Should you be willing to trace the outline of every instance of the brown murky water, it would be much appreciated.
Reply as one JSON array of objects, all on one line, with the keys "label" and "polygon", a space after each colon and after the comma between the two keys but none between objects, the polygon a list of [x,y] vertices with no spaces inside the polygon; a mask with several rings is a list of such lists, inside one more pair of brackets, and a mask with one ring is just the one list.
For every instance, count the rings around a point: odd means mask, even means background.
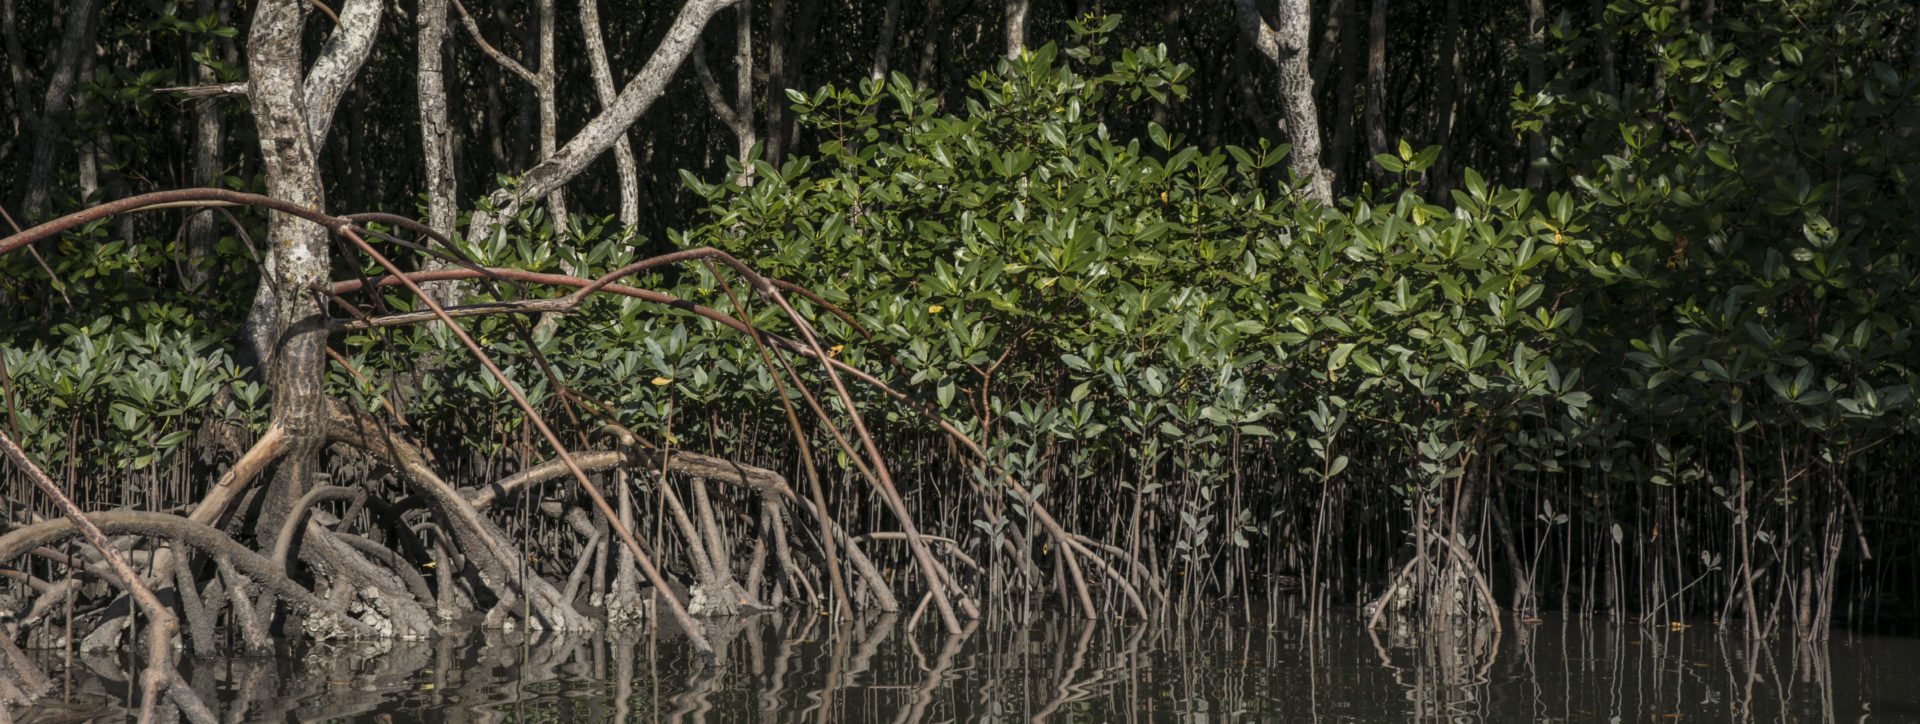
[{"label": "brown murky water", "polygon": [[[302,646],[272,658],[189,659],[182,670],[225,721],[886,722],[1358,722],[1391,721],[1803,722],[1920,721],[1920,640],[1842,635],[1827,644],[1753,646],[1705,626],[1617,626],[1595,621],[1551,619],[1542,624],[1465,636],[1369,630],[1350,616],[1337,616],[1310,637],[1297,625],[1271,631],[1220,618],[1170,628],[1051,618],[1029,625],[981,625],[951,637],[925,624],[909,633],[899,618],[876,618],[836,627],[823,618],[772,614],[731,622],[712,634],[727,658],[716,668],[698,668],[684,640],[649,630],[562,639],[473,634],[377,647]],[[46,662],[69,693],[66,701],[12,714],[22,722],[121,721],[132,699],[120,659],[81,659],[67,672],[50,651]]]}]

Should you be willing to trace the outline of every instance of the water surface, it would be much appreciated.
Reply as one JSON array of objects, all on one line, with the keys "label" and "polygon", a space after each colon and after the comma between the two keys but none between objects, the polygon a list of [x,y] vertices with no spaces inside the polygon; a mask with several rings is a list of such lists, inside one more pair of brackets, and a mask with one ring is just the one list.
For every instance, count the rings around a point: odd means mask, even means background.
[{"label": "water surface", "polygon": [[[953,637],[924,622],[911,632],[899,617],[873,617],[845,625],[789,612],[716,623],[710,637],[727,654],[720,666],[699,667],[683,637],[644,629],[591,636],[534,638],[475,633],[430,642],[290,648],[277,657],[188,658],[182,671],[225,721],[886,722],[1060,722],[1691,721],[1920,721],[1920,647],[1915,640],[1839,634],[1829,643],[1752,645],[1707,626],[1625,626],[1567,618],[1460,634],[1370,629],[1350,614],[1337,614],[1319,628],[1248,626],[1236,618],[1216,617],[1170,627],[1049,617],[1026,624],[981,624]],[[119,721],[134,702],[119,657],[86,657],[64,670],[57,652],[39,652],[67,697],[15,715],[16,722]]]}]

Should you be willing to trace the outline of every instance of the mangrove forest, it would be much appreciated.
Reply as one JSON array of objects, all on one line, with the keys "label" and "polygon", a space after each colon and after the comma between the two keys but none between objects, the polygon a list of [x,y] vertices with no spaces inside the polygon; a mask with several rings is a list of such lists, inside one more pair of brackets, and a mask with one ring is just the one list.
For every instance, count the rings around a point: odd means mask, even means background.
[{"label": "mangrove forest", "polygon": [[[118,670],[142,720],[244,720],[181,657],[270,654],[292,642],[410,646],[483,630],[632,652],[634,628],[673,631],[702,667],[723,665],[745,615],[774,611],[780,630],[826,632],[886,613],[882,636],[1050,621],[1086,651],[1097,620],[1147,626],[1217,625],[1344,641],[1360,629],[1447,632],[1464,646],[1556,619],[1697,628],[1743,642],[1920,629],[1920,9],[1901,0],[1123,1],[681,0],[641,3],[443,0],[0,0],[0,170],[0,563],[0,722],[55,693],[80,665]],[[1131,648],[1139,637],[1102,631],[1100,647]]]}]

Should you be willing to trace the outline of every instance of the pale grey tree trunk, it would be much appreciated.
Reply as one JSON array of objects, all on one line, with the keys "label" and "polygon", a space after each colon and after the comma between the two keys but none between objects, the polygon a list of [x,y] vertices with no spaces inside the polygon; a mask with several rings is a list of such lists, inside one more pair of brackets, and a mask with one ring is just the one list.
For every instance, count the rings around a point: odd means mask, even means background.
[{"label": "pale grey tree trunk", "polygon": [[[537,144],[542,159],[551,156],[557,143],[557,94],[554,55],[554,36],[555,10],[553,0],[540,0],[537,10],[540,20],[537,70],[531,70],[521,63],[507,56],[486,40],[477,22],[458,0],[451,0],[470,36],[485,54],[503,68],[525,81],[534,93],[539,125]],[[545,200],[556,228],[565,229],[567,214],[562,189],[557,186],[539,197]]]},{"label": "pale grey tree trunk", "polygon": [[[554,0],[539,0],[538,7],[540,17],[538,81],[535,85],[538,100],[540,129],[538,143],[539,155],[543,158],[552,155],[557,143],[557,75],[555,59],[555,30],[557,22]],[[568,215],[563,189],[557,187],[546,199],[555,228],[564,231],[568,226]]]},{"label": "pale grey tree trunk", "polygon": [[[249,98],[254,110],[270,196],[319,209],[325,209],[317,158],[336,107],[372,50],[383,8],[381,0],[350,0],[339,9],[341,24],[326,40],[309,73],[300,66],[300,29],[309,4],[281,0],[266,3],[256,11],[248,42]],[[278,341],[295,322],[307,316],[302,305],[312,298],[306,286],[327,276],[326,233],[314,224],[273,213],[269,218],[269,250],[248,322],[253,354],[270,370]],[[284,97],[288,107],[277,106]]]},{"label": "pale grey tree trunk", "polygon": [[885,9],[879,35],[876,41],[874,57],[870,65],[869,76],[874,81],[884,81],[888,75],[891,56],[897,31],[900,6],[900,0],[889,0]]},{"label": "pale grey tree trunk", "polygon": [[[663,94],[667,84],[696,44],[701,30],[717,11],[730,5],[734,0],[688,0],[648,61],[611,104],[584,126],[571,140],[528,170],[514,189],[500,188],[490,193],[489,198],[499,213],[499,218],[510,218],[528,201],[544,198],[580,173],[595,159],[614,144],[627,128]],[[475,211],[468,231],[471,239],[490,232],[497,222],[492,215]]]},{"label": "pale grey tree trunk", "polygon": [[1030,0],[1006,0],[1004,11],[1005,16],[1006,50],[1007,57],[1017,57],[1027,44],[1027,30],[1030,7]]},{"label": "pale grey tree trunk", "polygon": [[[194,159],[193,184],[217,186],[222,170],[224,143],[225,115],[215,97],[194,100]],[[190,286],[199,289],[213,278],[213,270],[205,266],[214,253],[221,232],[216,215],[209,210],[203,210],[190,217],[187,233],[187,281]],[[224,23],[230,14],[231,6],[226,0],[202,0],[199,6],[202,13],[213,13]],[[204,85],[212,85],[218,82],[210,67],[201,63],[195,67],[195,81]]]},{"label": "pale grey tree trunk", "polygon": [[1279,80],[1277,94],[1292,149],[1288,158],[1290,169],[1302,184],[1302,190],[1307,197],[1323,204],[1332,204],[1330,175],[1321,164],[1321,134],[1311,74],[1309,51],[1310,20],[1307,0],[1281,0],[1277,27],[1270,27],[1261,16],[1251,0],[1235,0],[1238,23],[1243,33],[1255,48],[1277,65]]},{"label": "pale grey tree trunk", "polygon": [[716,114],[734,133],[736,140],[735,157],[741,161],[741,169],[733,181],[740,186],[751,186],[754,174],[748,162],[750,153],[757,140],[753,116],[752,74],[750,17],[750,2],[743,0],[738,6],[741,11],[737,36],[735,92],[731,102],[720,87],[706,59],[704,49],[697,49],[693,54],[697,74],[710,105]]},{"label": "pale grey tree trunk", "polygon": [[[616,87],[605,47],[596,0],[581,0],[580,17],[596,94],[602,106],[610,105],[616,97]],[[622,132],[615,142],[614,151],[620,188],[620,220],[624,228],[631,229],[638,224],[639,206],[639,186],[637,165],[628,133]]]},{"label": "pale grey tree trunk", "polygon": [[340,24],[324,43],[301,87],[302,110],[307,122],[316,153],[323,147],[336,109],[374,47],[384,5],[374,0],[349,0],[339,10]]},{"label": "pale grey tree trunk", "polygon": [[454,158],[454,136],[450,125],[444,66],[448,20],[447,0],[419,0],[417,7],[417,84],[428,209],[428,226],[443,234],[454,232],[458,208],[458,180]]},{"label": "pale grey tree trunk", "polygon": [[31,124],[35,131],[32,146],[32,155],[22,205],[26,217],[31,218],[44,213],[49,199],[49,188],[60,150],[64,140],[61,127],[72,109],[73,95],[84,56],[91,53],[98,10],[98,0],[76,0],[70,6],[63,26],[62,39],[51,69],[37,119]]},{"label": "pale grey tree trunk", "polygon": [[735,68],[735,114],[739,123],[736,133],[736,156],[744,165],[740,181],[741,185],[751,185],[753,170],[748,163],[753,148],[758,141],[754,124],[753,61],[752,7],[754,0],[737,0],[736,7],[739,15],[736,31]]},{"label": "pale grey tree trunk", "polygon": [[[328,401],[323,388],[327,330],[324,308],[312,288],[330,281],[328,231],[313,223],[275,212],[269,214],[265,266],[249,324],[273,397],[271,425],[283,431],[288,442],[263,495],[253,531],[264,544],[272,545],[320,468],[330,420]],[[341,26],[334,28],[308,74],[302,67],[303,20],[310,5],[300,0],[265,0],[256,8],[248,39],[249,99],[260,144],[268,195],[311,209],[326,209],[317,155],[331,116],[372,49],[382,9],[381,0],[350,0],[341,8]],[[399,637],[424,637],[431,632],[431,619],[396,576],[372,564],[309,520],[300,559],[319,564],[316,570],[333,581],[337,606],[359,595],[383,599],[388,632]]]},{"label": "pale grey tree trunk", "polygon": [[[256,530],[272,540],[295,502],[303,495],[325,439],[326,416],[321,384],[325,361],[325,334],[321,307],[310,288],[329,280],[329,247],[325,228],[275,211],[269,214],[265,266],[251,321],[257,354],[267,370],[274,397],[273,419],[294,441],[269,487]],[[249,95],[264,164],[267,195],[305,207],[323,209],[324,197],[310,123],[303,111],[301,41],[304,4],[295,0],[266,0],[256,10],[248,41]]]}]

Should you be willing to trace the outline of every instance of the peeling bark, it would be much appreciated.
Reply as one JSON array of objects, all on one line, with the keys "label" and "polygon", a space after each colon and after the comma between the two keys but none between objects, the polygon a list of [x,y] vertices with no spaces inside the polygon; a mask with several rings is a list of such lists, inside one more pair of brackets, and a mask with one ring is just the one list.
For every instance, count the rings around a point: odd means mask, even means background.
[{"label": "peeling bark", "polygon": [[1308,51],[1310,24],[1307,0],[1283,0],[1280,9],[1278,27],[1270,27],[1255,8],[1252,0],[1235,0],[1238,22],[1246,38],[1279,69],[1278,97],[1292,149],[1288,156],[1289,168],[1300,181],[1306,197],[1324,204],[1332,204],[1330,174],[1321,164],[1320,128]]},{"label": "peeling bark", "polygon": [[306,74],[301,89],[302,109],[316,154],[323,146],[336,109],[374,48],[384,6],[380,0],[347,0],[341,7],[339,24],[323,45],[318,56]]},{"label": "peeling bark", "polygon": [[423,153],[425,160],[425,190],[428,206],[428,224],[435,232],[450,236],[454,230],[458,208],[458,181],[454,159],[454,133],[450,125],[444,66],[447,26],[447,0],[419,0],[416,21],[418,25],[417,76]]}]

